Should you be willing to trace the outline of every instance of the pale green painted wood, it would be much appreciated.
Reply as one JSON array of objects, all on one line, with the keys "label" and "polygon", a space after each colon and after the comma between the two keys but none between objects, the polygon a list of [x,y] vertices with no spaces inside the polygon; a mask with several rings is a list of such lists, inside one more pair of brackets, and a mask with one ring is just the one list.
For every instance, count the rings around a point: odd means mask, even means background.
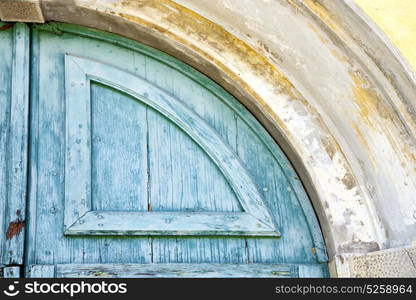
[{"label": "pale green painted wood", "polygon": [[[253,117],[232,97],[211,81],[194,70],[159,52],[122,38],[96,31],[68,25],[53,24],[36,26],[33,35],[34,44],[32,52],[39,57],[33,59],[32,73],[38,74],[39,82],[33,82],[33,105],[37,111],[32,111],[32,138],[30,194],[30,223],[27,260],[29,264],[162,263],[233,263],[244,264],[249,262],[266,263],[302,263],[308,266],[303,272],[311,266],[327,267],[316,262],[326,260],[321,233],[309,201],[298,178],[282,152]],[[229,149],[238,154],[240,162],[248,172],[271,214],[274,224],[282,225],[282,238],[198,237],[99,237],[63,236],[64,185],[65,133],[64,87],[63,83],[64,73],[63,58],[66,52],[115,65],[132,75],[141,77],[181,102],[202,119],[218,134]],[[188,208],[206,211],[238,212],[243,210],[233,196],[232,189],[225,193],[226,199],[217,198],[213,192],[207,199],[195,198],[199,201],[178,198],[178,202],[163,198],[163,193],[196,193],[210,185],[220,186],[200,169],[212,171],[209,160],[200,155],[201,148],[197,144],[184,142],[186,135],[180,134],[180,129],[168,122],[166,118],[152,109],[146,108],[146,124],[140,121],[140,126],[147,125],[148,131],[146,138],[148,142],[146,170],[149,174],[143,183],[147,187],[148,209],[155,210],[175,209],[180,210]],[[159,157],[166,167],[173,156],[168,153],[160,154],[156,151],[162,146],[166,153],[173,147],[173,153],[184,153],[179,163],[170,172],[182,171],[178,178],[188,181],[186,189],[178,188],[175,180],[168,189],[158,191],[156,178],[164,178]],[[118,99],[122,102],[125,96],[109,94],[117,92],[101,85],[92,88],[92,92],[102,96],[102,100]],[[194,175],[208,180],[207,186],[199,186],[192,182]],[[112,205],[96,203],[101,210]],[[189,177],[193,165],[199,170]],[[49,175],[50,169],[56,169],[57,176]],[[159,176],[150,176],[159,170]],[[187,161],[188,154],[192,158]],[[312,248],[317,250],[315,255]]]},{"label": "pale green painted wood", "polygon": [[[10,96],[11,92],[10,87],[11,87],[13,47],[13,29],[9,29],[0,31],[0,111],[0,189],[0,228],[2,233],[7,232],[6,221],[7,217],[6,213],[7,207],[7,181],[9,176],[7,167],[9,142],[8,144],[10,128],[10,105],[11,101]],[[5,265],[8,261],[6,246],[7,239],[4,234],[0,234],[0,265]],[[0,22],[0,27],[5,26],[5,23]]]},{"label": "pale green painted wood", "polygon": [[81,217],[70,227],[65,232],[66,235],[121,235],[125,236],[134,235],[173,236],[247,236],[274,237],[278,237],[279,233],[273,230],[248,213],[238,212],[234,213],[224,212],[170,212],[166,211],[160,212],[137,212],[115,211],[89,211]]},{"label": "pale green painted wood", "polygon": [[[65,55],[66,134],[65,213],[65,234],[122,235],[146,235],[146,231],[138,229],[142,226],[149,229],[148,235],[205,235],[221,235],[276,236],[280,235],[272,221],[266,206],[254,183],[234,152],[225,144],[220,136],[204,121],[176,99],[141,78],[104,63],[81,57]],[[113,212],[111,217],[97,223],[95,218],[91,218],[88,212],[92,208],[91,199],[91,107],[90,84],[91,80],[97,81],[125,92],[163,114],[183,130],[200,145],[203,151],[209,155],[216,165],[225,175],[228,182],[237,196],[244,212],[236,214],[229,212],[230,218],[221,217],[211,214],[200,215],[200,223],[192,221],[182,213],[171,214],[173,234],[166,234],[169,230],[169,226],[160,228],[163,234],[157,234],[157,223],[163,220],[159,218],[144,218],[138,213],[130,213],[127,222],[121,223],[127,216],[124,214],[117,218],[117,212]],[[164,207],[170,211],[178,210],[184,197],[171,192],[178,203],[173,207]],[[187,179],[181,177],[176,186],[183,186]],[[166,185],[164,181],[158,180],[157,184],[161,186]],[[176,164],[176,159],[171,159],[168,163],[172,165]],[[182,147],[179,142],[173,147]],[[158,151],[163,153],[163,144]],[[188,161],[185,165],[195,166]],[[122,145],[117,151],[124,151]],[[166,168],[161,168],[159,172],[164,172]],[[209,176],[219,176],[210,172]],[[195,192],[190,197],[198,197]],[[151,222],[148,227],[144,222]],[[108,182],[102,182],[106,187]],[[102,225],[102,231],[97,224]],[[118,128],[109,127],[113,130]],[[108,126],[111,122],[103,126]]]},{"label": "pale green painted wood", "polygon": [[[147,154],[147,140],[146,107],[138,104],[126,95],[99,84],[91,83],[91,120],[92,125],[91,151],[92,155],[91,168],[91,184],[92,210],[141,211],[146,211],[148,207],[148,177]],[[113,124],[110,131],[108,124]]]},{"label": "pale green painted wood", "polygon": [[28,263],[54,264],[58,262],[116,262],[123,263],[133,261],[143,263],[151,262],[151,244],[148,237],[144,237],[132,239],[121,237],[108,238],[104,237],[90,239],[64,238],[63,233],[64,204],[65,144],[65,135],[64,66],[63,53],[72,46],[82,53],[84,46],[77,43],[59,43],[53,47],[48,46],[49,39],[57,37],[53,35],[40,35],[35,30],[32,34],[32,74],[31,149],[31,168],[30,175],[29,198],[31,217],[28,224],[29,232],[26,252]]},{"label": "pale green painted wood", "polygon": [[274,218],[278,224],[281,224],[282,235],[281,239],[285,241],[268,239],[249,239],[248,244],[249,260],[254,263],[259,262],[281,263],[284,262],[313,262],[317,259],[311,244],[311,237],[310,230],[301,230],[301,228],[309,228],[304,215],[293,213],[302,209],[297,199],[296,194],[291,185],[287,183],[285,172],[281,172],[276,166],[277,162],[271,153],[263,150],[264,145],[255,133],[249,130],[247,125],[244,122],[238,121],[238,153],[263,191],[263,195],[270,206]]},{"label": "pale green painted wood", "polygon": [[21,276],[20,271],[20,267],[18,266],[13,266],[9,267],[6,267],[2,268],[2,277],[5,278],[18,278]]},{"label": "pale green painted wood", "polygon": [[26,213],[26,197],[28,142],[29,84],[29,28],[23,24],[10,24],[10,28],[0,31],[0,170],[0,206],[1,222],[3,229],[0,239],[1,249],[1,263],[8,265],[17,265],[23,263]]},{"label": "pale green painted wood", "polygon": [[180,278],[221,278],[225,277],[230,278],[279,278],[298,277],[298,266],[294,265],[253,264],[200,264],[150,264],[146,265],[132,264],[84,264],[78,265],[74,264],[57,266],[57,277],[73,277],[94,278],[98,277],[111,278],[123,277],[124,278],[161,278],[165,277]]},{"label": "pale green painted wood", "polygon": [[26,277],[31,278],[51,278],[55,277],[55,266],[53,265],[29,265],[31,266],[26,266],[26,274],[25,272]]}]

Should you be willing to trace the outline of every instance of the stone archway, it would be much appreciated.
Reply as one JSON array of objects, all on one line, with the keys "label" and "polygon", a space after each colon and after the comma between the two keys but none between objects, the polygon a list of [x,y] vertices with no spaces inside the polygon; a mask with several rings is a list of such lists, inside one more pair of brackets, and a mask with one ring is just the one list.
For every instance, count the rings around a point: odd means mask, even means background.
[{"label": "stone archway", "polygon": [[[32,22],[57,21],[87,26],[126,36],[166,52],[191,65],[215,80],[242,102],[268,130],[285,151],[297,170],[311,198],[321,224],[329,252],[339,276],[377,276],[370,269],[360,269],[360,263],[369,255],[389,256],[390,264],[394,266],[394,259],[406,259],[410,273],[416,271],[411,266],[412,252],[398,247],[407,247],[414,239],[416,228],[416,208],[414,198],[416,187],[416,171],[414,133],[416,129],[413,97],[415,96],[415,77],[405,62],[384,36],[350,0],[342,1],[313,0],[304,1],[292,0],[262,1],[261,5],[247,1],[207,1],[168,0],[158,1],[22,0],[18,5],[13,1],[2,1],[0,8],[1,20]],[[404,275],[397,270],[385,269],[383,274]],[[381,250],[395,248],[385,253]]]}]

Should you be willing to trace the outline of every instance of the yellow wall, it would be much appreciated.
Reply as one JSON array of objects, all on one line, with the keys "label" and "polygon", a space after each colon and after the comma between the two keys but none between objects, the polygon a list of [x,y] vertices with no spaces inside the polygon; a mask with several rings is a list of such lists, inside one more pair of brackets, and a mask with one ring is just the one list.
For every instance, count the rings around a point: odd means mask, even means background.
[{"label": "yellow wall", "polygon": [[393,42],[401,51],[416,71],[416,0],[355,0],[356,3],[363,8],[366,13],[384,30]]}]

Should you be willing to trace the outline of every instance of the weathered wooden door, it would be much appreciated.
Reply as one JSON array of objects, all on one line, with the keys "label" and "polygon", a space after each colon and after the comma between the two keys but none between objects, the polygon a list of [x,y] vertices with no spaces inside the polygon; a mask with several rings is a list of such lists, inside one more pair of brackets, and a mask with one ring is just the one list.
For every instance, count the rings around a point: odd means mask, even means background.
[{"label": "weathered wooden door", "polygon": [[[6,44],[0,53],[2,68],[19,68],[16,61],[24,57],[30,64],[30,72],[22,67],[17,72],[22,78],[11,85],[7,72],[0,71],[1,105],[2,136],[0,147],[6,147],[5,139],[15,141],[0,157],[1,175],[9,184],[0,188],[5,215],[10,217],[17,210],[16,222],[21,221],[20,229],[2,240],[3,265],[7,265],[8,247],[15,247],[20,258],[14,264],[24,265],[24,276],[73,277],[84,276],[157,277],[276,277],[327,276],[325,249],[317,222],[306,194],[298,178],[279,147],[246,109],[215,83],[186,65],[158,51],[120,37],[71,25],[55,24],[34,26],[29,30],[27,26],[20,24],[1,33],[0,42]],[[30,78],[30,119],[25,108],[19,108],[19,96]],[[22,198],[26,191],[24,170],[28,164],[27,203]],[[12,169],[19,161],[23,170],[17,178]],[[22,207],[14,209],[14,200],[20,198]],[[20,123],[25,125],[11,134],[11,130]],[[15,51],[9,52],[5,49],[14,43]],[[25,155],[25,138],[28,142],[29,154]],[[17,43],[21,33],[25,42]],[[29,138],[25,135],[24,128],[29,128]]]}]

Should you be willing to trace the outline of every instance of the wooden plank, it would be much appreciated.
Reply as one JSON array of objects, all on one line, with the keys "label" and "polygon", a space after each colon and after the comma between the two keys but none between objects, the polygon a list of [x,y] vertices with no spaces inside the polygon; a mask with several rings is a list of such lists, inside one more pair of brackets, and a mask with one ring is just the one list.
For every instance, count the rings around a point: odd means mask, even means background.
[{"label": "wooden plank", "polygon": [[91,209],[91,110],[90,83],[82,69],[71,61],[65,60],[65,118],[66,120],[65,133],[66,150],[65,155],[65,210],[64,227],[69,228],[81,216]]},{"label": "wooden plank", "polygon": [[244,120],[238,118],[238,154],[262,190],[263,196],[271,209],[272,216],[279,225],[283,236],[279,239],[249,239],[247,244],[249,255],[249,261],[255,263],[266,262],[270,263],[293,262],[298,262],[311,263],[316,262],[316,257],[313,250],[314,245],[303,210],[299,204],[296,194],[287,179],[287,172],[280,167],[279,162],[267,149],[260,139],[257,132],[253,131]]},{"label": "wooden plank", "polygon": [[[275,227],[271,219],[267,208],[263,202],[262,198],[255,185],[235,154],[223,141],[221,137],[213,131],[209,125],[180,102],[160,89],[139,77],[102,63],[76,56],[67,55],[65,56],[67,75],[67,82],[71,82],[73,76],[77,76],[81,78],[86,78],[79,73],[81,68],[90,79],[111,86],[129,94],[160,112],[176,124],[200,145],[216,164],[226,177],[232,187],[245,211],[255,216],[262,222],[271,228]],[[69,85],[74,89],[79,89],[79,91],[73,92],[74,96],[78,95],[81,99],[85,99],[85,92],[81,91],[86,84],[78,83],[80,84]],[[85,146],[79,151],[79,146],[75,146],[76,151],[85,152]],[[67,102],[71,101],[72,96],[67,96]],[[81,171],[81,179],[85,177]],[[67,133],[67,139],[72,135]],[[80,201],[76,200],[68,199],[68,201]],[[70,141],[70,146],[75,144]],[[71,208],[73,203],[69,203]]]},{"label": "wooden plank", "polygon": [[237,212],[243,210],[234,192],[221,172],[200,146],[190,139],[188,135],[162,115],[150,108],[148,111],[149,173],[151,177],[149,189],[151,209],[157,211],[222,211]]},{"label": "wooden plank", "polygon": [[[45,32],[40,33],[34,29],[32,40],[32,80],[31,162],[30,183],[30,212],[27,249],[27,264],[51,264],[69,262],[77,263],[88,262],[97,263],[104,262],[125,263],[129,262],[146,263],[151,261],[151,244],[148,237],[97,237],[91,238],[67,237],[63,235],[64,204],[65,190],[64,186],[65,180],[65,84],[64,52],[69,50],[79,53],[94,51],[107,55],[114,46],[91,40],[85,39],[81,41],[64,36],[58,36]],[[131,55],[119,55],[120,63],[125,65],[131,62]]]},{"label": "wooden plank", "polygon": [[299,265],[298,270],[298,274],[300,278],[318,278],[329,277],[329,275],[328,268],[326,264],[312,264],[308,265],[304,264],[306,265]]},{"label": "wooden plank", "polygon": [[5,267],[2,269],[3,273],[3,278],[20,278],[20,267],[18,266],[13,266],[9,267]]},{"label": "wooden plank", "polygon": [[[131,73],[142,77],[163,89],[190,108],[210,125],[222,138],[233,151],[238,150],[249,140],[251,144],[271,146],[278,154],[276,160],[282,163],[282,172],[286,172],[292,187],[296,180],[294,170],[285,164],[284,156],[273,141],[264,142],[263,136],[267,134],[255,120],[244,115],[249,113],[238,105],[234,99],[220,88],[212,90],[213,83],[196,72],[171,58],[165,59],[163,55],[151,49],[152,58],[146,57],[139,51],[142,46],[134,43],[129,44],[131,52],[126,50],[119,37],[102,34],[110,43],[103,43],[101,39],[95,39],[96,33],[92,32],[87,39],[83,33],[89,30],[69,26],[76,31],[76,36],[65,33],[60,37],[45,33],[41,38],[43,45],[41,63],[44,69],[40,71],[42,77],[39,126],[40,132],[40,160],[36,162],[39,167],[38,193],[33,189],[33,198],[37,199],[38,220],[32,231],[36,233],[36,243],[28,242],[31,254],[27,261],[31,263],[48,263],[57,262],[90,263],[111,262],[115,263],[148,262],[247,262],[248,258],[261,262],[300,262],[308,254],[307,262],[313,261],[313,243],[301,243],[291,245],[291,241],[300,235],[304,242],[304,236],[312,233],[320,238],[319,227],[312,227],[309,232],[307,226],[288,226],[291,221],[287,221],[283,227],[285,235],[274,244],[263,243],[274,238],[258,239],[245,249],[245,240],[252,242],[252,238],[226,237],[165,237],[161,236],[148,239],[140,237],[97,236],[83,237],[78,236],[62,237],[63,189],[60,185],[64,179],[61,173],[64,170],[62,160],[65,142],[62,136],[64,109],[59,108],[63,102],[62,69],[61,62],[65,51],[82,55],[93,53],[95,59],[117,65]],[[276,174],[263,166],[271,160],[263,159],[257,161],[256,173],[251,172],[256,159],[250,159],[256,155],[241,156],[253,161],[248,171],[254,183],[260,188],[260,192],[272,210],[276,210],[276,204],[273,199],[274,187],[284,189],[288,187],[277,175],[273,181],[266,181]],[[247,123],[259,139],[250,140],[251,136],[238,131],[228,130],[231,126],[235,128],[227,110],[220,105],[213,109],[209,106],[222,101]],[[221,206],[223,199],[217,198],[203,209],[238,211],[238,207]],[[295,201],[288,209],[288,215],[302,215],[295,197],[291,196],[287,201]],[[178,209],[191,207],[191,200],[178,198]],[[198,93],[201,88],[211,89],[213,97],[209,100]],[[265,181],[274,183],[268,193],[263,190]],[[175,80],[178,75],[179,71],[183,77],[189,76],[189,80]],[[176,66],[167,75],[165,65]],[[304,202],[311,207],[308,199],[300,194],[300,199]],[[168,202],[153,205],[163,210]],[[263,147],[254,147],[252,152],[268,150]],[[278,212],[278,223],[286,212]],[[174,161],[179,169],[184,160]],[[109,45],[115,41],[124,47]],[[159,144],[168,147],[168,141],[163,145],[163,136]],[[198,160],[194,168],[201,168]],[[302,190],[299,180],[296,185]],[[37,123],[35,114],[32,122]],[[203,172],[193,172],[198,176]],[[152,182],[154,188],[158,182]],[[298,189],[294,188],[294,193],[298,193]],[[35,220],[32,215],[31,224]],[[272,217],[276,217],[274,211]]]},{"label": "wooden plank", "polygon": [[[0,234],[0,266],[8,263],[8,256],[5,246],[6,248],[7,239],[4,233],[7,231],[6,221],[10,220],[7,216],[8,186],[9,168],[7,167],[9,154],[10,116],[11,91],[12,71],[13,41],[13,28],[8,28],[10,29],[0,31],[0,104],[0,182],[0,229],[3,234]],[[0,26],[9,25],[0,22]]]},{"label": "wooden plank", "polygon": [[233,213],[225,212],[221,213],[197,212],[135,212],[113,211],[92,211],[87,213],[65,231],[65,235],[160,235],[165,236],[176,235],[229,236],[250,236],[276,237],[280,234],[262,223],[256,218],[246,213]]},{"label": "wooden plank", "polygon": [[91,90],[91,183],[92,210],[139,211],[148,211],[148,185],[147,146],[146,137],[147,133],[146,108],[129,96],[107,87],[92,83]]},{"label": "wooden plank", "polygon": [[297,265],[261,264],[59,264],[57,267],[57,277],[65,278],[72,277],[94,278],[99,277],[106,277],[115,278],[119,277],[126,278],[163,278],[167,277],[174,278],[219,278],[224,277],[228,278],[232,277],[237,278],[282,278],[297,277]]},{"label": "wooden plank", "polygon": [[7,264],[23,264],[25,231],[26,219],[26,199],[27,177],[28,137],[29,90],[29,29],[27,25],[18,23],[13,26],[13,51],[11,93],[10,116],[10,130],[7,164],[8,176],[7,185],[8,195],[7,199],[6,222],[7,226],[6,233],[6,243],[3,252],[6,257],[4,259]]},{"label": "wooden plank", "polygon": [[[149,171],[151,175],[150,196],[151,210],[156,211],[170,211],[241,212],[242,208],[227,180],[202,148],[197,144],[183,131],[161,114],[149,107],[148,111],[149,145]],[[152,58],[146,57],[144,78],[153,84],[158,86],[186,105],[202,118],[220,135],[230,148],[234,150],[235,138],[234,113],[197,83],[185,75]],[[244,238],[238,237],[177,236],[173,237],[152,236],[153,253],[152,258],[154,263],[199,263],[203,262],[232,263],[242,263],[247,262],[247,252]]]},{"label": "wooden plank", "polygon": [[51,278],[55,277],[55,266],[53,265],[31,265],[26,267],[26,277],[31,278]]}]

